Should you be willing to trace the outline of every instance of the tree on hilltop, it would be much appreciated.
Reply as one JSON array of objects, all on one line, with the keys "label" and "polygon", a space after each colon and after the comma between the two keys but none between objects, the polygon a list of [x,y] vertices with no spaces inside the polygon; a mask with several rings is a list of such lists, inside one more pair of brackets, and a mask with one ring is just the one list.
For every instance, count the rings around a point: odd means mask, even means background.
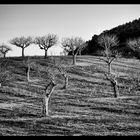
[{"label": "tree on hilltop", "polygon": [[27,37],[21,36],[23,37],[18,37],[14,38],[11,40],[10,41],[11,44],[16,46],[22,48],[22,56],[24,59],[25,54],[24,56],[24,52],[25,48],[26,48],[33,43],[32,39],[29,35],[29,37]]},{"label": "tree on hilltop", "polygon": [[45,56],[44,57],[46,60],[47,56],[47,52],[49,48],[57,44],[58,40],[58,39],[57,35],[53,34],[50,34],[50,33],[44,36],[38,37],[37,36],[34,40],[34,44],[38,45],[40,48],[41,49],[45,51]]},{"label": "tree on hilltop", "polygon": [[63,38],[62,41],[62,45],[65,51],[68,52],[72,52],[73,60],[73,65],[76,65],[76,58],[77,54],[81,51],[83,47],[85,47],[84,43],[85,45],[85,41],[80,37],[72,37],[70,38]]}]

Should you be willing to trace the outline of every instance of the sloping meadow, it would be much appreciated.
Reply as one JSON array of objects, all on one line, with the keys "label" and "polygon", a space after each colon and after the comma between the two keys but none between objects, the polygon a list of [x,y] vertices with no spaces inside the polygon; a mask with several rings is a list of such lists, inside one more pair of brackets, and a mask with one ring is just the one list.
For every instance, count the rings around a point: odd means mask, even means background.
[{"label": "sloping meadow", "polygon": [[[77,62],[76,66],[71,65],[72,57],[70,56],[65,57],[63,56],[50,57],[46,60],[41,57],[34,57],[30,58],[40,67],[40,73],[34,68],[30,71],[31,82],[27,82],[26,73],[26,66],[22,64],[23,60],[20,58],[12,58],[5,60],[7,62],[7,69],[11,72],[12,80],[7,82],[0,90],[0,135],[54,135],[61,136],[98,135],[140,135],[140,105],[139,88],[130,92],[129,91],[129,87],[136,83],[131,80],[139,77],[140,62],[133,59],[119,59],[113,62],[112,70],[121,76],[118,77],[120,97],[114,100],[113,91],[110,82],[105,79],[104,73],[107,69],[105,63],[101,62],[97,57],[91,56],[78,56]],[[47,85],[46,67],[50,68],[53,74],[55,74],[57,86],[52,95],[49,104],[49,117],[42,117],[41,111],[42,107],[42,95],[44,91],[44,85]],[[64,79],[57,69],[53,68],[53,63],[58,64],[62,67],[65,67],[69,78],[69,84],[67,89],[63,89]]]}]

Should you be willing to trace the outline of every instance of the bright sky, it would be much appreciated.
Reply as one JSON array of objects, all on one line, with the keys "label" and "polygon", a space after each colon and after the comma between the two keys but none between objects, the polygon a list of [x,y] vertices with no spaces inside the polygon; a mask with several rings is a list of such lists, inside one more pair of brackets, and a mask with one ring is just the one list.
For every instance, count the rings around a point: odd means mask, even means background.
[{"label": "bright sky", "polygon": [[[102,31],[107,30],[130,21],[140,18],[140,4],[135,5],[127,4],[118,5],[114,4],[115,5],[109,4],[110,5],[105,4],[101,5],[93,4],[77,4],[73,5],[59,4],[54,5],[46,4],[38,5],[40,4],[21,5],[17,4],[15,5],[0,5],[0,44],[4,43],[12,47],[13,51],[8,53],[8,56],[21,56],[21,49],[9,44],[9,40],[15,37],[26,36],[37,36],[44,35],[48,33],[53,33],[58,35],[60,42],[62,37],[80,36],[86,41],[91,39],[94,34],[100,34]],[[44,55],[44,51],[39,49],[38,45],[32,45],[25,49],[25,55]],[[55,46],[50,49],[49,50],[48,54],[59,54],[61,50],[58,43],[58,46]]]}]

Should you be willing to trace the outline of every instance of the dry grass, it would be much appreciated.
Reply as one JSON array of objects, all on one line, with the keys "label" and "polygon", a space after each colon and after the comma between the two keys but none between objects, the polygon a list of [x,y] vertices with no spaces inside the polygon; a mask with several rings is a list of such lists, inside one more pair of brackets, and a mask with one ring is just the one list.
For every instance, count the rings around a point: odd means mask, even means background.
[{"label": "dry grass", "polygon": [[[120,96],[118,99],[114,99],[112,89],[110,83],[103,78],[103,73],[106,69],[105,65],[96,58],[98,57],[86,56],[80,56],[77,61],[78,65],[76,66],[68,65],[71,64],[71,57],[66,57],[63,65],[69,67],[68,72],[70,76],[68,89],[62,89],[63,84],[63,80],[61,75],[56,72],[57,80],[58,85],[51,98],[50,103],[50,108],[49,110],[50,116],[45,118],[41,116],[42,96],[44,85],[45,77],[38,78],[38,76],[33,70],[32,77],[33,82],[27,83],[26,79],[26,75],[20,59],[16,58],[10,58],[9,62],[10,71],[14,74],[16,78],[0,89],[0,135],[25,135],[38,135],[36,136],[45,135],[61,136],[98,135],[140,135],[140,101],[139,90],[128,93],[128,88],[132,83],[128,80],[124,80],[123,76],[126,78],[127,75],[132,73],[138,76],[140,64],[137,60],[133,60],[121,59],[118,60],[113,63],[113,70],[123,73],[122,79],[119,80],[120,88]],[[42,58],[34,58],[35,61],[43,67],[46,66],[51,67],[52,58],[47,61]],[[56,61],[58,62],[63,57],[55,57]],[[125,68],[125,62],[127,66]],[[89,65],[93,65],[90,68]],[[124,84],[128,86],[124,87]]]}]

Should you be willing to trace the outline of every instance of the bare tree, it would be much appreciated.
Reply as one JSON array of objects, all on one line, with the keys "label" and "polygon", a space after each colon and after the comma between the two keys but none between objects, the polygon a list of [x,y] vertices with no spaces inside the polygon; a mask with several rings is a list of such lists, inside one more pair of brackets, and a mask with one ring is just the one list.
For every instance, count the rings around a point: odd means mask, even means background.
[{"label": "bare tree", "polygon": [[0,44],[0,54],[1,52],[4,58],[5,58],[7,53],[10,51],[12,51],[11,47],[7,46],[9,45],[2,44],[1,46]]},{"label": "bare tree", "polygon": [[32,38],[31,37],[27,37],[21,36],[23,37],[17,37],[11,40],[10,41],[11,44],[16,46],[22,48],[22,57],[26,56],[24,54],[25,47],[26,48],[33,43]]},{"label": "bare tree", "polygon": [[64,80],[64,84],[62,88],[65,89],[67,88],[69,81],[69,76],[67,71],[67,67],[64,65],[63,64],[65,63],[64,60],[65,62],[64,58],[61,58],[60,61],[56,61],[56,59],[52,58],[51,63],[51,68],[58,70],[59,73],[63,76]]},{"label": "bare tree", "polygon": [[101,47],[103,47],[104,50],[103,51],[104,58],[102,58],[100,57],[99,59],[105,62],[107,65],[108,70],[107,71],[107,75],[106,72],[104,74],[107,80],[109,80],[113,88],[114,96],[116,99],[119,95],[118,86],[117,76],[116,76],[112,74],[112,70],[111,66],[113,61],[118,58],[119,54],[116,48],[117,45],[118,47],[119,43],[118,39],[116,35],[103,34],[98,37],[98,42]]},{"label": "bare tree", "polygon": [[68,52],[72,52],[73,58],[73,65],[77,64],[76,63],[76,57],[79,51],[84,45],[82,45],[86,43],[85,42],[81,37],[73,37],[69,38],[63,38],[62,41],[62,45],[65,51]]},{"label": "bare tree", "polygon": [[30,72],[32,67],[33,68],[37,70],[38,70],[37,64],[32,60],[28,57],[27,60],[23,61],[23,65],[24,64],[26,68],[27,80],[29,83],[31,81],[30,76]]},{"label": "bare tree", "polygon": [[111,65],[112,63],[119,55],[115,48],[117,46],[118,46],[119,43],[118,38],[116,35],[111,35],[103,34],[98,37],[98,42],[101,47],[103,47],[104,50],[103,53],[105,57],[104,59],[102,58],[99,59],[103,61],[107,64],[108,68],[108,74],[110,74],[112,69],[111,70]]},{"label": "bare tree", "polygon": [[53,34],[47,34],[47,35],[40,37],[36,37],[34,41],[34,43],[40,47],[40,49],[46,50],[45,51],[45,58],[47,58],[47,52],[49,48],[57,44],[58,40],[58,39],[57,35]]},{"label": "bare tree", "polygon": [[49,114],[49,101],[52,94],[54,90],[57,85],[55,81],[55,76],[54,72],[49,69],[45,70],[47,71],[47,74],[50,81],[45,87],[43,95],[43,103],[42,112],[43,116],[48,116]]}]

